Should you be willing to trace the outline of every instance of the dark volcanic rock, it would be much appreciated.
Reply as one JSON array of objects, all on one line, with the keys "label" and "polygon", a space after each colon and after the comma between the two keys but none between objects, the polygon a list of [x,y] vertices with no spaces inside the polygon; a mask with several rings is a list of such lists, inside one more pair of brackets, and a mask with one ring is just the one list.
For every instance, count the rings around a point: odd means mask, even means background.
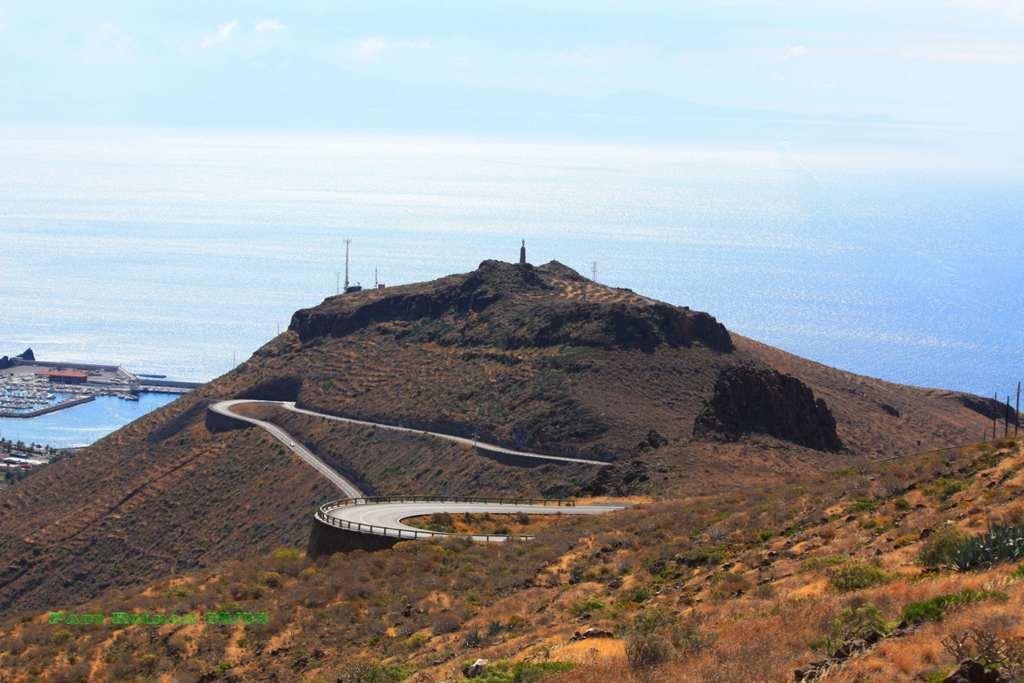
[{"label": "dark volcanic rock", "polygon": [[278,401],[297,401],[302,384],[302,380],[296,377],[290,377],[286,376],[265,380],[238,395],[239,399],[244,399]]},{"label": "dark volcanic rock", "polygon": [[994,399],[985,398],[968,394],[958,394],[957,399],[967,408],[989,419],[995,419],[1001,421],[1008,418],[1010,424],[1019,424],[1019,416],[1012,406],[1007,414],[1006,404]]},{"label": "dark volcanic rock", "polygon": [[900,410],[889,404],[881,404],[881,409],[886,413],[892,416],[897,418],[901,416]]},{"label": "dark volcanic rock", "polygon": [[694,436],[736,440],[746,434],[761,433],[811,448],[824,451],[838,451],[843,447],[836,431],[836,421],[825,402],[815,398],[811,389],[797,379],[773,370],[738,366],[724,369],[718,376],[713,393],[694,425]]},{"label": "dark volcanic rock", "polygon": [[988,669],[981,664],[972,660],[966,660],[960,664],[958,668],[952,673],[947,678],[943,679],[943,683],[1008,683],[1010,679],[1002,675],[997,671]]},{"label": "dark volcanic rock", "polygon": [[652,429],[648,433],[645,439],[638,446],[640,450],[655,450],[669,443],[668,439],[656,431]]},{"label": "dark volcanic rock", "polygon": [[300,310],[293,316],[290,327],[306,343],[321,337],[342,337],[374,324],[418,322],[417,328],[406,331],[411,342],[435,342],[450,346],[493,346],[505,349],[549,347],[561,344],[602,348],[652,350],[661,345],[684,347],[698,343],[720,352],[732,352],[733,342],[725,327],[708,314],[645,299],[625,290],[608,290],[612,295],[591,302],[582,296],[560,296],[567,281],[574,287],[589,282],[564,265],[553,262],[540,268],[485,260],[475,272],[449,277],[431,283],[334,297],[316,308]]},{"label": "dark volcanic rock", "polygon": [[0,369],[7,369],[15,365],[15,361],[18,360],[34,361],[35,359],[34,354],[31,348],[27,348],[23,353],[11,358],[4,356],[0,357]]}]

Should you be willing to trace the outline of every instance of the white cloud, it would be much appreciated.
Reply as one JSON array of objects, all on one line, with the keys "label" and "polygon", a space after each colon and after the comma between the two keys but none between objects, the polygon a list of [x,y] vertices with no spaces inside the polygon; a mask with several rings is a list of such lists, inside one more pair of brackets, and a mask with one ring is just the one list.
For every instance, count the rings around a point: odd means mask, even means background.
[{"label": "white cloud", "polygon": [[787,58],[799,58],[807,56],[810,51],[806,46],[800,45],[795,45],[787,48],[786,47],[785,54]]},{"label": "white cloud", "polygon": [[254,23],[254,30],[258,33],[278,32],[286,29],[288,27],[283,23],[276,19],[263,19]]},{"label": "white cloud", "polygon": [[371,36],[362,39],[350,50],[350,54],[357,59],[364,60],[375,59],[385,52],[398,49],[428,49],[432,45],[427,41],[411,41],[407,40],[395,41],[389,40],[379,36]]},{"label": "white cloud", "polygon": [[203,38],[200,45],[202,49],[208,49],[227,42],[230,38],[232,33],[238,25],[238,20],[231,20],[217,27],[213,33],[208,35]]}]

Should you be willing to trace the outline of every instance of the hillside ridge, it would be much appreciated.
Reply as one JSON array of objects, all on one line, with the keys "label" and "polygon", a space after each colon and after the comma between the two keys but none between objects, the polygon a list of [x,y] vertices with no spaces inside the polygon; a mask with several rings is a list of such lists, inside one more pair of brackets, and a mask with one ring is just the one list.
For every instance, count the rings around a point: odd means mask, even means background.
[{"label": "hillside ridge", "polygon": [[[305,547],[312,510],[334,494],[330,486],[260,430],[211,431],[206,424],[207,406],[221,400],[243,398],[288,401],[315,412],[476,438],[511,449],[611,462],[607,467],[547,464],[529,468],[481,456],[463,445],[322,420],[270,407],[264,417],[294,436],[325,462],[332,462],[372,494],[567,497],[590,494],[671,496],[737,490],[867,462],[871,459],[975,440],[990,422],[964,405],[963,394],[905,387],[828,368],[732,334],[710,315],[592,282],[555,261],[538,267],[485,261],[477,270],[424,283],[341,295],[296,313],[289,328],[232,371],[65,460],[32,475],[0,495],[0,609],[19,609],[80,601],[114,587],[137,585],[161,576],[267,552],[280,545]],[[743,386],[740,402],[726,387]]]}]

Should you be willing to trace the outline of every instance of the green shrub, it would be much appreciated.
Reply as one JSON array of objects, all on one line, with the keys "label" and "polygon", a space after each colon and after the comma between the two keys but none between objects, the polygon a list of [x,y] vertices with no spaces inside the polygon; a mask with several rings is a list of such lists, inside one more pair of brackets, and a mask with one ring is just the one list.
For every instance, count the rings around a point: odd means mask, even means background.
[{"label": "green shrub", "polygon": [[966,488],[967,482],[957,480],[943,477],[939,477],[923,488],[926,494],[941,501],[946,501],[955,494]]},{"label": "green shrub", "polygon": [[644,586],[636,586],[628,591],[626,596],[628,601],[636,603],[643,603],[651,597],[651,592],[649,588]]},{"label": "green shrub", "polygon": [[576,617],[581,617],[606,608],[605,603],[596,597],[592,596],[573,604],[570,608],[570,612]]},{"label": "green shrub", "polygon": [[734,598],[744,594],[753,588],[751,581],[741,574],[730,572],[724,572],[714,576],[712,583],[713,587],[712,591],[712,595],[715,599],[724,600]]},{"label": "green shrub", "polygon": [[450,513],[444,512],[440,512],[431,514],[428,522],[423,527],[429,530],[450,533],[455,530],[453,517]]},{"label": "green shrub", "polygon": [[294,548],[282,547],[273,551],[267,560],[266,564],[269,570],[294,577],[298,575],[306,565],[307,561],[305,554],[301,551]]},{"label": "green shrub", "polygon": [[634,632],[641,634],[649,634],[664,628],[673,627],[677,622],[677,614],[673,611],[665,607],[659,606],[645,609],[634,618],[633,628]]},{"label": "green shrub", "polygon": [[696,546],[676,555],[673,559],[676,563],[691,567],[704,566],[714,564],[719,564],[726,558],[726,550],[724,546],[720,545],[705,545],[703,546]]},{"label": "green shrub", "polygon": [[988,568],[1002,562],[1018,560],[1024,558],[1024,525],[1006,525],[998,524],[991,527],[987,533],[969,539],[959,547],[951,562],[961,571]]},{"label": "green shrub", "polygon": [[856,562],[852,562],[829,569],[829,583],[837,590],[843,592],[855,591],[883,584],[891,581],[894,577],[879,567],[871,564]]},{"label": "green shrub", "polygon": [[829,622],[829,632],[821,639],[812,643],[811,648],[832,656],[844,643],[857,639],[870,639],[877,636],[884,636],[891,630],[890,626],[884,619],[879,609],[871,602],[860,604],[854,604],[843,609],[840,614]]},{"label": "green shrub", "polygon": [[409,677],[414,672],[410,667],[388,666],[363,662],[351,664],[341,671],[337,679],[339,683],[397,683]]},{"label": "green shrub", "polygon": [[925,601],[909,603],[903,610],[902,617],[908,624],[916,624],[928,621],[941,621],[947,610],[953,607],[988,600],[1006,601],[1008,597],[1006,593],[990,591],[964,590],[957,593],[941,595]]},{"label": "green shrub", "polygon": [[518,662],[514,663],[499,661],[489,664],[482,674],[472,680],[481,683],[533,683],[548,677],[571,670],[575,665],[570,662]]},{"label": "green shrub", "polygon": [[843,564],[851,561],[848,556],[840,554],[834,554],[826,556],[809,558],[803,561],[801,566],[804,571],[812,571]]},{"label": "green shrub", "polygon": [[969,536],[952,525],[947,523],[938,528],[928,539],[920,551],[918,559],[921,564],[926,567],[935,567],[953,564],[955,558],[962,547],[970,540]]},{"label": "green shrub", "polygon": [[673,652],[671,644],[664,638],[652,633],[636,633],[627,639],[625,647],[627,659],[631,667],[635,669],[643,669],[652,668],[663,664],[671,659]]},{"label": "green shrub", "polygon": [[859,499],[850,504],[848,510],[851,512],[870,512],[875,510],[877,506],[876,501],[865,499]]}]

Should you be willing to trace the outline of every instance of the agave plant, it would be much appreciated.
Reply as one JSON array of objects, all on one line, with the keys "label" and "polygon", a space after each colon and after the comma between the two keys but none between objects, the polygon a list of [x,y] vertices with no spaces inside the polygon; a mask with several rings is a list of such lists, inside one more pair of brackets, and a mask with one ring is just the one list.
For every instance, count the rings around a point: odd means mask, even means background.
[{"label": "agave plant", "polygon": [[959,570],[964,571],[990,567],[998,563],[1024,558],[1024,525],[1008,525],[998,524],[992,526],[986,533],[968,540],[958,549],[953,558],[953,563]]}]

